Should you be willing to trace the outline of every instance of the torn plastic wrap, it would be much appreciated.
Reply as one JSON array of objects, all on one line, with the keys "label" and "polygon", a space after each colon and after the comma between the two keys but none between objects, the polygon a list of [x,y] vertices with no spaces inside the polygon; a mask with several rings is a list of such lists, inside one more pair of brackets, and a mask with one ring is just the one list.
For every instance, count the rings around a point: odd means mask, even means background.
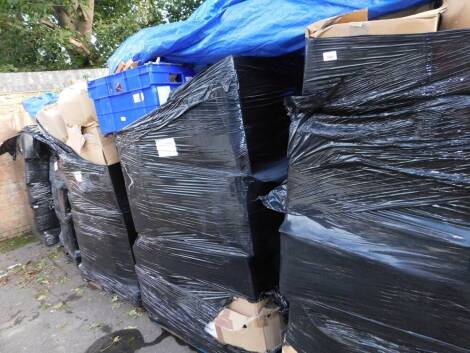
[{"label": "torn plastic wrap", "polygon": [[12,157],[14,161],[16,159],[17,147],[17,137],[13,137],[0,144],[0,156],[6,153],[9,153]]},{"label": "torn plastic wrap", "polygon": [[28,127],[27,132],[31,134],[37,139],[49,145],[59,156],[58,168],[63,174],[65,187],[70,204],[73,223],[81,258],[80,269],[85,279],[92,281],[107,290],[115,293],[123,298],[136,304],[140,304],[140,291],[134,266],[132,248],[136,235],[129,208],[123,177],[119,164],[105,166],[93,164],[76,155],[71,149],[46,133],[39,127]]},{"label": "torn plastic wrap", "polygon": [[48,246],[53,246],[59,242],[60,225],[54,211],[51,187],[49,180],[49,163],[50,151],[47,146],[43,144],[29,135],[22,134],[20,138],[20,150],[25,159],[25,181],[31,209],[32,208],[34,221],[33,228],[35,232],[44,244]]},{"label": "torn plastic wrap", "polygon": [[65,185],[65,176],[63,171],[59,167],[59,158],[57,155],[53,154],[50,159],[50,180],[55,212],[60,224],[60,231],[59,238],[64,248],[65,252],[75,263],[79,264],[81,260],[79,248],[75,232],[70,202],[68,198],[68,191]]},{"label": "torn plastic wrap", "polygon": [[214,352],[238,351],[222,345],[205,332],[205,326],[236,296],[256,301],[264,292],[275,289],[278,281],[279,243],[278,227],[284,216],[264,208],[259,198],[282,181],[287,173],[285,160],[289,123],[283,103],[283,98],[300,90],[303,65],[302,58],[262,59],[229,57],[214,65],[175,92],[167,104],[128,128],[117,139],[133,216],[139,236],[134,248],[144,304],[153,319],[170,328],[193,345]]},{"label": "torn plastic wrap", "polygon": [[[470,224],[468,214],[470,203],[470,99],[469,91],[470,65],[470,30],[463,30],[420,35],[373,37],[367,42],[362,37],[314,40],[308,55],[319,57],[324,50],[338,49],[338,61],[307,67],[307,82],[329,81],[328,87],[311,85],[308,90],[311,95],[292,99],[290,105],[293,120],[289,146],[288,215],[282,227],[282,256],[281,291],[290,302],[288,341],[299,353],[316,352],[398,353],[409,352],[447,353],[470,352],[470,265]],[[376,58],[376,64],[361,65],[371,57],[371,51]],[[401,52],[400,45],[406,40],[409,50]]]}]

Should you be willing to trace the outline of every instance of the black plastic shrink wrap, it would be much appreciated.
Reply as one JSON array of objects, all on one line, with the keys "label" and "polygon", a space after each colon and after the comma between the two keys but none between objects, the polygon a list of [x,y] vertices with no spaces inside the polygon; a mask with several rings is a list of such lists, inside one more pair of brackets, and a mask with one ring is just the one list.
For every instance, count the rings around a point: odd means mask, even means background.
[{"label": "black plastic shrink wrap", "polygon": [[119,164],[109,166],[97,165],[89,162],[76,155],[69,147],[61,143],[46,133],[39,127],[29,127],[25,130],[37,139],[49,145],[52,150],[59,156],[57,168],[63,173],[64,183],[71,209],[71,216],[78,245],[80,250],[81,262],[79,267],[85,279],[92,281],[123,298],[136,304],[140,304],[140,292],[134,265],[132,249],[136,236],[128,203],[123,177]]},{"label": "black plastic shrink wrap", "polygon": [[59,162],[60,160],[56,154],[52,154],[50,160],[50,180],[55,212],[60,224],[60,231],[59,238],[64,248],[65,252],[75,263],[80,264],[80,253],[74,227],[71,206],[68,197],[68,191],[65,184],[66,179],[63,170],[61,170]]},{"label": "black plastic shrink wrap", "polygon": [[35,139],[31,136],[22,134],[19,139],[20,150],[24,157],[25,163],[25,181],[31,209],[32,208],[34,221],[33,228],[34,231],[45,245],[52,246],[59,242],[60,224],[55,214],[54,209],[51,185],[49,179],[49,166],[50,150],[46,145]]},{"label": "black plastic shrink wrap", "polygon": [[8,152],[15,161],[17,154],[17,137],[13,137],[5,141],[1,144],[0,145],[0,156]]},{"label": "black plastic shrink wrap", "polygon": [[165,105],[118,135],[117,140],[133,215],[139,236],[134,249],[144,305],[152,317],[197,347],[210,352],[238,352],[234,347],[224,347],[203,330],[236,295],[256,302],[265,291],[276,289],[278,282],[279,258],[279,229],[283,216],[264,208],[258,198],[279,184],[286,176],[286,156],[289,122],[283,102],[284,98],[301,90],[303,58],[293,56],[279,59],[261,59],[229,57],[210,67],[176,92]]},{"label": "black plastic shrink wrap", "polygon": [[[304,89],[309,95],[292,98],[289,103],[292,120],[289,146],[288,215],[281,229],[281,291],[290,303],[288,342],[300,353],[419,353],[470,353],[470,163],[470,30],[460,30],[417,35],[318,39],[308,42],[306,75]],[[337,50],[338,61],[323,63],[320,59],[323,51]]]}]

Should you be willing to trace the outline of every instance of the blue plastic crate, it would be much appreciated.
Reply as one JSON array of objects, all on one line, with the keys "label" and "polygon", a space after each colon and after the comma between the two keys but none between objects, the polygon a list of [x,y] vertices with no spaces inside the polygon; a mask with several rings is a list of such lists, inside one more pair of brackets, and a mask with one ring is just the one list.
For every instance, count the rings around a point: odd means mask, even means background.
[{"label": "blue plastic crate", "polygon": [[119,131],[128,125],[137,120],[166,102],[170,92],[191,79],[194,75],[193,70],[180,65],[164,63],[156,64],[151,63],[119,73],[96,79],[88,82],[88,94],[94,101],[97,114],[103,134],[107,134]]}]

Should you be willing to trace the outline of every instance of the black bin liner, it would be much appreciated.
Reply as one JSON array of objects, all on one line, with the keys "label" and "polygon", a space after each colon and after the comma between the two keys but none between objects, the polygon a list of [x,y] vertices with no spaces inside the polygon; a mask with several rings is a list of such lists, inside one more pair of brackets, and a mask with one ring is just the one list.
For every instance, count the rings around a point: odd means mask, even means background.
[{"label": "black bin liner", "polygon": [[[304,96],[290,99],[289,106],[293,121],[291,128],[287,190],[287,217],[281,228],[282,238],[281,292],[291,303],[287,341],[300,353],[343,353],[410,352],[444,353],[470,352],[470,225],[468,213],[470,200],[470,30],[459,30],[407,36],[376,36],[313,40],[308,42]],[[326,50],[338,50],[338,61],[325,63],[316,60]]]},{"label": "black bin liner", "polygon": [[49,180],[49,165],[50,151],[48,146],[35,139],[32,135],[22,134],[19,139],[20,150],[25,159],[25,180],[29,200],[33,213],[33,230],[45,245],[52,246],[59,242],[60,225],[54,211],[53,201],[50,181]]},{"label": "black bin liner", "polygon": [[283,103],[285,97],[300,92],[303,58],[292,56],[274,59],[229,57],[212,66],[174,93],[167,104],[123,131],[117,138],[133,216],[139,236],[134,248],[139,278],[143,293],[143,302],[153,319],[168,327],[196,347],[214,352],[238,351],[234,348],[223,347],[203,329],[235,295],[256,301],[263,293],[277,288],[279,263],[279,227],[284,217],[264,208],[259,198],[282,181],[286,174],[286,154],[289,122]]},{"label": "black bin liner", "polygon": [[63,170],[60,169],[59,158],[56,154],[53,154],[50,159],[50,178],[54,207],[55,212],[60,224],[60,231],[59,238],[66,254],[76,263],[79,264],[81,260],[79,248],[74,227],[71,206],[68,197],[68,191],[65,185],[65,176]]},{"label": "black bin liner", "polygon": [[[25,131],[50,147],[58,155],[57,168],[60,174],[59,178],[63,180],[65,192],[60,192],[57,201],[60,214],[65,216],[64,220],[68,220],[70,211],[81,260],[79,267],[85,279],[92,281],[104,288],[135,304],[140,304],[140,291],[135,270],[132,249],[136,236],[127,198],[123,176],[119,164],[108,166],[94,164],[83,159],[77,155],[67,146],[50,136],[40,127],[28,127]],[[72,243],[67,251],[74,252],[76,244]],[[65,247],[68,240],[74,241],[72,237],[63,243]]]}]

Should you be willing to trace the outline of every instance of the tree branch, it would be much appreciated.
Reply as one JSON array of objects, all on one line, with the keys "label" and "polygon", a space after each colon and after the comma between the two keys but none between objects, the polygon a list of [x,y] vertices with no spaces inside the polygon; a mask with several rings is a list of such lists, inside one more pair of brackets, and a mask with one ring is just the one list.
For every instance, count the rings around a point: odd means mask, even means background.
[{"label": "tree branch", "polygon": [[91,55],[91,51],[87,48],[87,46],[80,41],[74,38],[70,37],[68,42],[77,48],[81,50],[89,56]]},{"label": "tree branch", "polygon": [[58,27],[57,25],[51,22],[44,19],[42,19],[41,18],[40,23],[46,26],[51,29],[57,29]]}]

